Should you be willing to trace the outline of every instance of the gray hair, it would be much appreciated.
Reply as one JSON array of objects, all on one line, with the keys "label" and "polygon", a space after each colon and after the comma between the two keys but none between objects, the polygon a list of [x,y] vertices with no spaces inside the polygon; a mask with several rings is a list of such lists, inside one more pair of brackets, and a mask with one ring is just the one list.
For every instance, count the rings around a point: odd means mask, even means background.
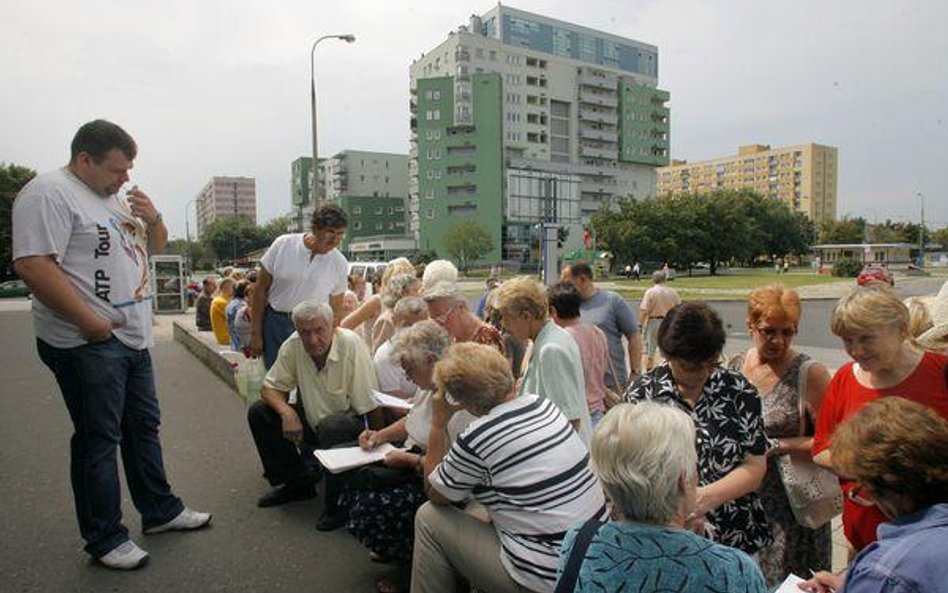
[{"label": "gray hair", "polygon": [[387,307],[393,308],[398,301],[405,296],[408,292],[418,281],[416,276],[412,273],[396,273],[389,281],[384,292],[381,297],[382,304]]},{"label": "gray hair", "polygon": [[426,362],[439,360],[450,345],[450,338],[447,332],[437,322],[430,320],[425,320],[408,327],[397,331],[392,340],[392,348],[390,360],[393,364],[400,366],[417,366]]},{"label": "gray hair", "polygon": [[451,262],[447,260],[434,260],[426,265],[423,273],[422,280],[423,287],[426,291],[438,282],[449,282],[453,284],[457,282],[458,275],[458,271],[455,265]]},{"label": "gray hair", "polygon": [[657,270],[652,273],[651,278],[653,282],[657,284],[665,282],[667,280],[667,276],[665,272],[661,270]]},{"label": "gray hair", "polygon": [[423,297],[425,301],[431,301],[444,298],[458,299],[461,294],[455,281],[439,281],[429,285],[424,285]]},{"label": "gray hair", "polygon": [[682,493],[678,482],[683,475],[687,484],[694,483],[697,477],[696,431],[692,420],[687,414],[673,406],[647,401],[639,404],[621,404],[611,409],[598,426],[591,441],[590,450],[593,465],[604,491],[613,504],[614,511],[623,520],[665,525],[677,515]]},{"label": "gray hair", "polygon": [[332,308],[328,303],[315,300],[307,300],[298,304],[292,309],[291,318],[294,326],[298,326],[302,322],[317,319],[322,319],[332,326],[334,322],[334,316]]},{"label": "gray hair", "polygon": [[395,305],[393,309],[393,315],[395,319],[403,319],[409,317],[417,317],[423,313],[427,313],[427,304],[422,298],[413,296],[408,296],[399,300]]}]

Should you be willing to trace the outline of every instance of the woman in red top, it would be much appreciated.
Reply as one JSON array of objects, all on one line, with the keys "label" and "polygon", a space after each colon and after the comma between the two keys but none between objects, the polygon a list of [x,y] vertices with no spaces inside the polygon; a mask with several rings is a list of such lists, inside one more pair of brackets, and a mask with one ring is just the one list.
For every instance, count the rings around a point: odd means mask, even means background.
[{"label": "woman in red top", "polygon": [[[844,365],[836,372],[824,396],[814,437],[813,454],[816,463],[833,468],[829,447],[834,428],[869,402],[885,396],[900,396],[933,408],[943,417],[948,418],[948,387],[945,376],[948,356],[922,351],[913,343],[908,330],[908,309],[889,287],[859,287],[840,300],[832,316],[831,327],[833,333],[842,338],[845,349],[853,361]],[[846,536],[857,551],[876,540],[876,527],[886,519],[879,509],[850,494],[855,483],[841,478],[841,486],[846,495],[843,512],[843,524]]]}]

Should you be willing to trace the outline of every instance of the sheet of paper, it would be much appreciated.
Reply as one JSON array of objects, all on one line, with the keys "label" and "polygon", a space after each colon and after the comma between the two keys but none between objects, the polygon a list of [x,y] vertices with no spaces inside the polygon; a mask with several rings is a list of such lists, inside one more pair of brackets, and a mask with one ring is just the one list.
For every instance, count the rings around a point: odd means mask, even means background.
[{"label": "sheet of paper", "polygon": [[371,396],[378,405],[384,407],[411,410],[413,406],[411,402],[385,393],[374,390],[371,391]]},{"label": "sheet of paper", "polygon": [[796,585],[807,580],[791,573],[786,578],[783,582],[773,593],[802,593],[802,590]]},{"label": "sheet of paper", "polygon": [[335,474],[382,460],[388,452],[397,449],[387,442],[370,451],[365,451],[358,446],[329,449],[318,449],[314,451],[314,455],[321,465],[328,471]]}]

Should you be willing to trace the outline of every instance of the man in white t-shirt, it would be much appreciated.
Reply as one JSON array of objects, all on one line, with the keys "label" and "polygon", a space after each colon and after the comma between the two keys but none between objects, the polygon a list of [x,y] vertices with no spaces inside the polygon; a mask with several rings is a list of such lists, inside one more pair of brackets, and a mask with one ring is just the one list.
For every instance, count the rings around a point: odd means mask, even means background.
[{"label": "man in white t-shirt", "polygon": [[172,492],[165,475],[158,431],[160,414],[149,350],[152,343],[152,301],[148,256],[163,251],[168,235],[161,216],[148,196],[134,185],[123,197],[119,192],[128,179],[138,148],[130,135],[112,122],[97,119],[80,127],[72,142],[70,163],[64,168],[37,176],[18,195],[13,208],[13,267],[34,293],[33,314],[39,357],[56,377],[75,429],[71,442],[71,475],[77,518],[87,552],[109,568],[130,570],[144,565],[149,556],[131,540],[121,520],[121,492],[115,452],[120,443],[127,484],[146,535],[165,531],[198,529],[210,523],[211,515],[190,510]]},{"label": "man in white t-shirt", "polygon": [[348,222],[346,213],[338,206],[329,204],[314,210],[311,221],[311,233],[288,233],[277,238],[263,256],[252,303],[252,328],[249,350],[253,356],[263,355],[266,368],[270,368],[276,359],[280,346],[294,330],[289,314],[298,303],[308,300],[330,303],[334,314],[335,326],[343,319],[343,298],[348,285],[348,261],[337,248],[343,238]]}]

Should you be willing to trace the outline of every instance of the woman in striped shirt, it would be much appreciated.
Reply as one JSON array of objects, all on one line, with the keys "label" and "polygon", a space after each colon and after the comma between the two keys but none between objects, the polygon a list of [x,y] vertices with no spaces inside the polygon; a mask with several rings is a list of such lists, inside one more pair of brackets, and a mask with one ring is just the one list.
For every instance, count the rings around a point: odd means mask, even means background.
[{"label": "woman in striped shirt", "polygon": [[[438,593],[456,591],[461,579],[480,590],[495,592],[552,591],[555,586],[558,552],[566,530],[593,517],[605,517],[604,495],[589,467],[589,455],[578,435],[552,402],[530,393],[517,398],[509,362],[492,347],[469,343],[454,344],[435,368],[435,386],[430,433],[424,469],[429,500],[416,515],[411,591]],[[464,409],[477,417],[448,449],[445,428],[454,411]],[[490,517],[489,524],[450,505],[471,497],[485,507]]]}]

